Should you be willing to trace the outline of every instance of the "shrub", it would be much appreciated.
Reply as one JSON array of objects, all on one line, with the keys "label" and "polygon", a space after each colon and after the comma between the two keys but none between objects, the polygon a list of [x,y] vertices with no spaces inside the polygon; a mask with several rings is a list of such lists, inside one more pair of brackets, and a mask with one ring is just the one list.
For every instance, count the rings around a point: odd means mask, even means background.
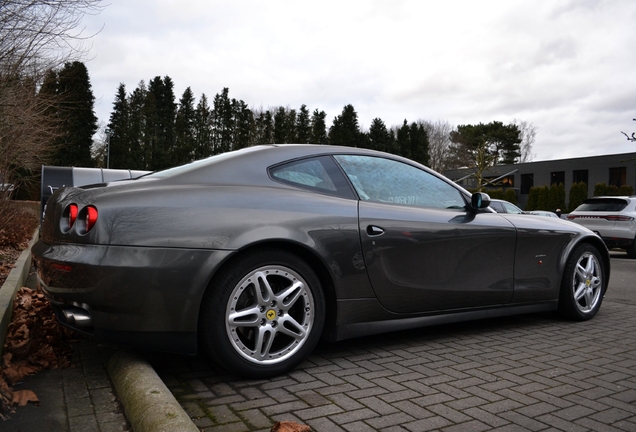
[{"label": "shrub", "polygon": [[569,192],[568,208],[570,212],[576,209],[582,202],[588,198],[587,194],[588,188],[587,184],[583,182],[579,182],[573,184]]},{"label": "shrub", "polygon": [[2,225],[0,228],[0,247],[10,247],[18,249],[23,249],[31,238],[38,224],[37,216],[30,211],[24,208],[19,206],[17,201],[4,200],[0,202],[0,218]]},{"label": "shrub", "polygon": [[607,185],[604,183],[597,183],[594,187],[594,191],[593,196],[604,196],[608,195],[607,189]]}]

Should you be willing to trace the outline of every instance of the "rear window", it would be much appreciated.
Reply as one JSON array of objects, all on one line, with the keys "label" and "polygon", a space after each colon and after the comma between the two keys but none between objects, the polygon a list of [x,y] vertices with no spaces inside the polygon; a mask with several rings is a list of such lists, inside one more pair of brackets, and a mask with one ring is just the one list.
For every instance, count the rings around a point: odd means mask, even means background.
[{"label": "rear window", "polygon": [[623,210],[628,204],[626,200],[614,198],[604,198],[600,199],[593,199],[587,200],[582,204],[578,207],[577,207],[575,211],[590,211],[607,212],[609,211],[614,212],[618,212]]}]

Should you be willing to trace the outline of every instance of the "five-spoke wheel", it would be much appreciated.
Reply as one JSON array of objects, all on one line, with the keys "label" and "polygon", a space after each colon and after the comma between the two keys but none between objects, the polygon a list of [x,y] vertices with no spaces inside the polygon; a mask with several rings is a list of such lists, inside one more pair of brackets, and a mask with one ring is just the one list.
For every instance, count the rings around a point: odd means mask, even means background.
[{"label": "five-spoke wheel", "polygon": [[592,318],[600,307],[606,288],[606,282],[605,265],[598,250],[590,244],[583,244],[576,247],[570,256],[566,265],[563,277],[559,306],[562,313],[571,319],[584,320]]},{"label": "five-spoke wheel", "polygon": [[224,367],[239,374],[256,378],[277,375],[294,367],[304,359],[317,343],[324,323],[324,299],[319,280],[312,269],[295,255],[279,250],[267,250],[246,255],[229,267],[214,280],[203,301],[201,334],[203,343],[209,355],[217,360]]}]

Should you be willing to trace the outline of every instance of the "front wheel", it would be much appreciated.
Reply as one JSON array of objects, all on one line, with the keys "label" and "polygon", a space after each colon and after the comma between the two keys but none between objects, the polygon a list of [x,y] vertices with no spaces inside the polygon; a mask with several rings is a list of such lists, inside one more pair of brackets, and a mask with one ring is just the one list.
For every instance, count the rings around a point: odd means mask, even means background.
[{"label": "front wheel", "polygon": [[325,302],[319,279],[308,265],[293,254],[278,250],[262,250],[243,257],[220,274],[210,286],[203,301],[201,313],[201,339],[207,354],[228,370],[252,378],[265,378],[281,374],[295,367],[312,351],[319,339],[324,324]]},{"label": "front wheel", "polygon": [[559,310],[565,317],[580,321],[590,319],[595,316],[601,305],[606,288],[607,279],[605,275],[605,265],[598,250],[590,244],[581,244],[574,249],[567,261],[563,275],[559,303]]}]

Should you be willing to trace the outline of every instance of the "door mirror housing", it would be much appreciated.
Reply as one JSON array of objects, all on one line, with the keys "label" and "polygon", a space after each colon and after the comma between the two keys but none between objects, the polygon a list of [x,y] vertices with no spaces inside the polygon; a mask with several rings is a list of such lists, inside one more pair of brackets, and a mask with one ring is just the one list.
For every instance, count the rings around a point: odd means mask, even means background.
[{"label": "door mirror housing", "polygon": [[491,201],[490,197],[487,193],[477,192],[472,194],[471,199],[471,205],[474,210],[486,208],[490,205]]}]

